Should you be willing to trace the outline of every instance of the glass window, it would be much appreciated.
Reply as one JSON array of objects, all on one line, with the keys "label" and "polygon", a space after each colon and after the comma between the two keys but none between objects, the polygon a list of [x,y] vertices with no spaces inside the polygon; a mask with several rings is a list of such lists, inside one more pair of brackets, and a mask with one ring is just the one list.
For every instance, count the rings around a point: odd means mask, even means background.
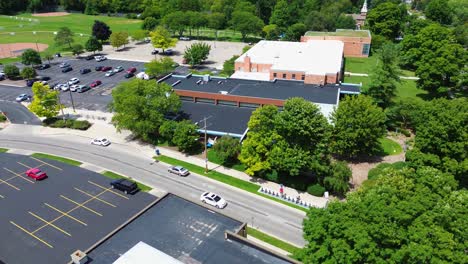
[{"label": "glass window", "polygon": [[305,75],[302,75],[301,78],[301,80],[305,80]]},{"label": "glass window", "polygon": [[282,76],[283,78],[284,80],[286,78],[286,74],[284,72]]},{"label": "glass window", "polygon": [[292,74],[292,79],[296,79],[296,75],[294,74]]},{"label": "glass window", "polygon": [[277,73],[273,73],[273,77],[276,78],[277,77]]},{"label": "glass window", "polygon": [[362,55],[369,55],[370,48],[370,44],[363,44]]}]

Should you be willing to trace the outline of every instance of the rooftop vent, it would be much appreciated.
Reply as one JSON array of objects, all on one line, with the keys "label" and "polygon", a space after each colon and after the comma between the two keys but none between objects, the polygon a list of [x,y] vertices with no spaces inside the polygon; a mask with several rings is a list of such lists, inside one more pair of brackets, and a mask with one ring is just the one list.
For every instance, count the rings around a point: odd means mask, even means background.
[{"label": "rooftop vent", "polygon": [[196,84],[198,85],[202,83],[202,80],[201,79],[197,81]]},{"label": "rooftop vent", "polygon": [[224,82],[221,81],[216,82],[218,83],[218,85],[222,84]]},{"label": "rooftop vent", "polygon": [[227,95],[228,93],[228,91],[219,91],[220,94]]},{"label": "rooftop vent", "polygon": [[203,81],[207,82],[210,81],[210,75],[207,74],[203,76]]}]

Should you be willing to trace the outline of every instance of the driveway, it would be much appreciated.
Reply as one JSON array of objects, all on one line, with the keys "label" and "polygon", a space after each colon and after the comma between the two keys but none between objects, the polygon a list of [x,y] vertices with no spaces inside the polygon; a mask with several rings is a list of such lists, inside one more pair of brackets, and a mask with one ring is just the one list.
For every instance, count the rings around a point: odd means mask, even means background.
[{"label": "driveway", "polygon": [[25,107],[21,104],[16,102],[12,102],[0,100],[0,112],[2,112],[7,116],[11,123],[16,124],[24,124],[37,125],[41,125],[41,122],[37,116],[36,116],[32,113]]}]

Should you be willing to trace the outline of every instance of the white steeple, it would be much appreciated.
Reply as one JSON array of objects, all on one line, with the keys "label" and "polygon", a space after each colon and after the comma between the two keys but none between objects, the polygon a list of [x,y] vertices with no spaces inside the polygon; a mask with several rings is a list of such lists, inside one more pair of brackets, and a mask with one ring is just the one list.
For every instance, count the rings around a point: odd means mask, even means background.
[{"label": "white steeple", "polygon": [[361,15],[366,15],[368,11],[367,8],[367,0],[365,0],[361,10]]}]

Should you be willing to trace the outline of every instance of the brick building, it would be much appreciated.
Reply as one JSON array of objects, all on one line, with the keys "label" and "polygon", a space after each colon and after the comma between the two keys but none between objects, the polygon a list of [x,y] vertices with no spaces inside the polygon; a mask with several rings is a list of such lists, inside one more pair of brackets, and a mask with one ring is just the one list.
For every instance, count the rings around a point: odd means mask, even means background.
[{"label": "brick building", "polygon": [[308,42],[320,40],[331,40],[340,41],[344,43],[344,57],[367,57],[369,56],[371,41],[371,33],[367,30],[347,30],[337,29],[336,32],[324,32],[308,31],[305,35],[301,37],[301,42]]},{"label": "brick building", "polygon": [[241,56],[235,62],[235,72],[230,78],[254,80],[270,81],[279,79],[284,80],[293,80],[302,81],[306,84],[334,84],[341,81],[343,74],[343,42],[335,40],[327,40],[299,42],[275,41],[268,41],[262,40]]}]

